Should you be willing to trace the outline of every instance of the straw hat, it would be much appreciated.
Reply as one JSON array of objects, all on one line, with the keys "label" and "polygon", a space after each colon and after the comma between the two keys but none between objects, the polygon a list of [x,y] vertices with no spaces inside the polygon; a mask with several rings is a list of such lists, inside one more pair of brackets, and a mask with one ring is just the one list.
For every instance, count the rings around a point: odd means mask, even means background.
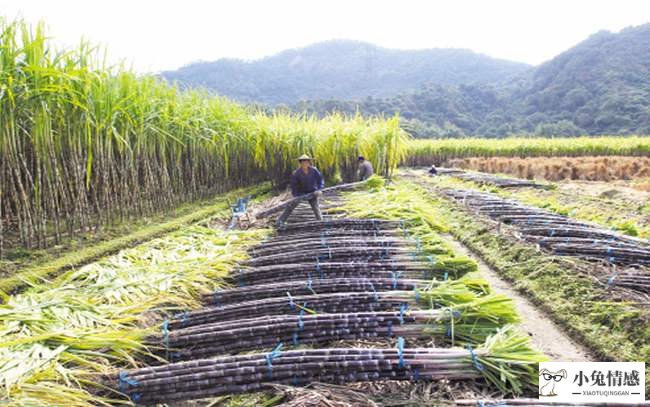
[{"label": "straw hat", "polygon": [[310,161],[312,160],[312,158],[305,154],[302,155],[296,160],[301,161],[307,160]]}]

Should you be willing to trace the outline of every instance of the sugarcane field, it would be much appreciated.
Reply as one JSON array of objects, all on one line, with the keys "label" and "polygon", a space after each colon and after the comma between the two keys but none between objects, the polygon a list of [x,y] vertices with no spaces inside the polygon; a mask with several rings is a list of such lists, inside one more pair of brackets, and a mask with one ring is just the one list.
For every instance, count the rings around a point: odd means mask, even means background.
[{"label": "sugarcane field", "polygon": [[[560,19],[549,47],[526,45],[559,8],[568,16],[580,11],[575,4],[532,1],[526,13],[516,2],[393,2],[300,2],[292,0],[211,3],[194,0],[157,2],[8,0],[0,6],[0,406],[345,407],[650,406],[650,118],[650,7],[629,0],[593,2],[594,14],[577,25]],[[520,29],[521,40],[502,43],[520,58],[498,59],[490,45]],[[466,47],[450,24],[462,25],[470,8],[477,16]],[[417,42],[411,19],[428,38]],[[576,46],[577,38],[601,29]],[[285,42],[303,34],[306,42]],[[370,37],[390,48],[365,42]]]}]

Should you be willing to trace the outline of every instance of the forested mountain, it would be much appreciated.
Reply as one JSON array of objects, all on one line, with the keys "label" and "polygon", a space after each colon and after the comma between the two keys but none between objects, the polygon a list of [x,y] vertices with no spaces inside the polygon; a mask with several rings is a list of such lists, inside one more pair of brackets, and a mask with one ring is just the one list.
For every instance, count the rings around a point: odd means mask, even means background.
[{"label": "forested mountain", "polygon": [[650,23],[640,26],[626,29],[617,34],[602,31],[593,35],[586,40],[539,67],[533,71],[525,87],[514,94],[518,114],[525,117],[529,125],[535,125],[544,121],[555,122],[566,120],[589,133],[624,133],[637,132],[650,133]]},{"label": "forested mountain", "polygon": [[[392,114],[399,112],[404,119],[404,125],[417,137],[479,135],[497,137],[512,134],[534,133],[540,135],[613,134],[650,134],[650,24],[625,29],[618,33],[599,32],[554,58],[536,67],[496,60],[467,51],[455,50],[399,51],[381,49],[368,44],[345,41],[327,42],[302,49],[289,51],[256,62],[220,61],[213,64],[191,65],[166,78],[181,80],[184,76],[202,79],[192,81],[193,86],[203,84],[226,95],[278,109],[287,108],[321,114],[333,111]],[[209,86],[212,82],[227,83],[230,88]],[[230,70],[217,67],[231,62]],[[263,77],[252,80],[253,71]]]},{"label": "forested mountain", "polygon": [[203,87],[239,101],[269,104],[292,104],[302,100],[330,98],[343,99],[359,99],[367,96],[380,97],[392,96],[398,93],[417,90],[427,83],[450,85],[469,84],[504,83],[531,68],[525,64],[496,59],[467,50],[454,49],[400,50],[382,48],[368,43],[345,40],[333,40],[298,49],[288,50],[260,60],[248,61],[229,59],[191,64],[176,71],[163,72],[161,76],[182,86]]}]

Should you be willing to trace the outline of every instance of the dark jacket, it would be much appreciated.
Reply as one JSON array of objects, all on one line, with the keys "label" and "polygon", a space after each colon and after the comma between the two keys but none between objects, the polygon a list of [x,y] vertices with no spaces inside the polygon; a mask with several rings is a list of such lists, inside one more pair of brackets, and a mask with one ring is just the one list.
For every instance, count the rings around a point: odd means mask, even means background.
[{"label": "dark jacket", "polygon": [[363,181],[371,177],[374,173],[374,171],[372,165],[369,161],[365,160],[359,164],[359,178],[362,182]]},{"label": "dark jacket", "polygon": [[321,173],[314,167],[310,167],[306,175],[300,167],[292,173],[290,182],[292,194],[294,196],[302,195],[322,189],[324,186],[324,180]]}]

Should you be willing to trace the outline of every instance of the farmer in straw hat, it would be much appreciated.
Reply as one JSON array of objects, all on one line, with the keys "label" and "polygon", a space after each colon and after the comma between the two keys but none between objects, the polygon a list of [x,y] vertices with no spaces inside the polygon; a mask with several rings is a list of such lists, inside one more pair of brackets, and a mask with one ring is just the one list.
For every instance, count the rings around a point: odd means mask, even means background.
[{"label": "farmer in straw hat", "polygon": [[[311,206],[317,220],[323,220],[319,206],[318,199],[322,194],[321,190],[324,186],[324,180],[322,175],[316,168],[311,165],[312,158],[304,154],[298,158],[299,168],[294,171],[291,176],[290,183],[292,195],[296,197],[314,192],[315,197],[308,201]],[[281,226],[287,219],[299,203],[298,201],[289,204],[277,220],[277,226]]]}]

